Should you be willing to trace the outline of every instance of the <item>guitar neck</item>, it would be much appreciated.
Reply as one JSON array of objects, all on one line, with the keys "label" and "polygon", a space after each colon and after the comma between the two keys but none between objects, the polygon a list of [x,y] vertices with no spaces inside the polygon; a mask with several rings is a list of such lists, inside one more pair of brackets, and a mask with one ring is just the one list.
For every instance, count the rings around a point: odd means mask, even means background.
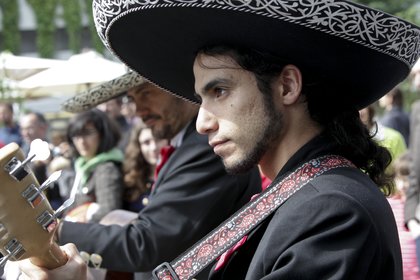
[{"label": "guitar neck", "polygon": [[0,191],[0,252],[10,260],[15,261],[29,258],[32,263],[50,269],[58,267],[66,263],[67,259],[65,254],[54,241],[53,237],[57,227],[57,220],[51,207],[45,195],[40,189],[39,183],[30,169],[26,162],[22,151],[17,144],[11,143],[0,149],[0,180],[2,184]]}]

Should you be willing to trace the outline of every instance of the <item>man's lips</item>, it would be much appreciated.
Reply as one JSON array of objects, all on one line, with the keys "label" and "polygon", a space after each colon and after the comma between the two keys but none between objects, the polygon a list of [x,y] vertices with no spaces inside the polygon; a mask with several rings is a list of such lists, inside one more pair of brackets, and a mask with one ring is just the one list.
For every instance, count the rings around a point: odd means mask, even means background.
[{"label": "man's lips", "polygon": [[153,126],[154,122],[155,124],[155,119],[149,119],[143,122],[145,123],[147,127],[149,127]]},{"label": "man's lips", "polygon": [[153,125],[159,118],[155,116],[150,116],[148,117],[142,118],[144,123],[149,127]]},{"label": "man's lips", "polygon": [[228,140],[213,140],[209,142],[210,145],[213,149],[216,154],[221,148],[222,148],[224,144],[228,142]]}]

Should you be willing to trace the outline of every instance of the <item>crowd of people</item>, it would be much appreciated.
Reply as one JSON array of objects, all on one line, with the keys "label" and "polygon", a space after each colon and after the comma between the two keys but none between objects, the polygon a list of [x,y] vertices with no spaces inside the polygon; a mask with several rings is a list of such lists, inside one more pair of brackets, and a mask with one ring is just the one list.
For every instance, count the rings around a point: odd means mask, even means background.
[{"label": "crowd of people", "polygon": [[127,119],[121,112],[122,103],[112,100],[104,103],[117,105],[100,106],[74,115],[68,122],[66,131],[53,131],[44,115],[38,112],[25,112],[15,117],[12,103],[0,103],[5,113],[0,114],[2,127],[0,134],[2,141],[1,147],[13,142],[19,144],[26,158],[29,155],[32,141],[39,139],[48,143],[50,155],[47,160],[39,161],[31,161],[30,166],[40,186],[55,171],[61,170],[62,174],[55,184],[46,190],[46,194],[53,209],[57,209],[67,199],[74,196],[74,202],[65,215],[64,219],[73,221],[88,222],[99,222],[106,214],[116,209],[124,209],[135,212],[140,211],[148,202],[148,198],[154,179],[154,174],[159,155],[160,149],[168,144],[168,139],[156,139],[151,132],[138,117],[127,115]]},{"label": "crowd of people", "polygon": [[[49,197],[55,209],[65,200],[75,200],[57,225],[54,238],[68,258],[66,265],[49,270],[24,258],[13,267],[21,279],[179,279],[270,279],[420,279],[420,102],[404,108],[404,92],[400,86],[416,68],[411,69],[420,56],[419,28],[388,14],[346,1],[320,1],[307,4],[297,0],[292,8],[279,2],[269,2],[263,8],[251,1],[245,7],[221,1],[217,7],[197,1],[194,5],[180,5],[178,0],[149,2],[146,10],[139,2],[123,3],[97,0],[94,5],[98,31],[106,46],[132,69],[129,73],[74,97],[66,102],[66,108],[74,112],[62,143],[51,145],[51,151],[58,147],[60,152],[46,161],[37,178],[41,183],[51,171],[62,168],[66,171]],[[48,124],[41,114],[32,111],[15,122],[11,104],[0,104],[3,125],[0,135],[1,145],[16,141],[26,152],[35,138],[48,141]],[[356,32],[340,33],[337,25],[343,15],[350,16],[384,42],[379,47],[375,40]],[[410,32],[400,32],[396,29],[374,29],[378,21],[363,15],[374,12],[382,20],[397,22]],[[158,37],[156,27],[150,17],[160,22]],[[170,16],[160,2],[172,8]],[[327,15],[330,22],[320,22]],[[305,5],[313,5],[313,13]]]},{"label": "crowd of people", "polygon": [[[55,209],[66,199],[75,199],[64,215],[56,236],[60,243],[72,242],[85,252],[93,252],[105,258],[101,266],[107,269],[104,273],[118,278],[127,270],[138,279],[149,279],[153,268],[165,260],[176,256],[237,210],[261,190],[261,176],[257,168],[241,175],[229,175],[224,169],[222,163],[212,151],[204,136],[199,136],[194,127],[198,106],[166,94],[160,89],[142,80],[141,84],[134,82],[127,92],[116,90],[113,95],[126,94],[125,102],[131,104],[138,116],[133,122],[133,117],[122,120],[122,113],[115,108],[121,102],[114,102],[118,97],[103,102],[108,106],[94,106],[90,109],[76,114],[69,120],[65,138],[59,145],[59,154],[53,154],[53,158],[44,164],[43,182],[48,174],[59,169],[63,171],[57,183],[60,202],[49,199]],[[46,120],[39,122],[31,117],[45,129],[34,128],[40,133],[32,136],[31,140],[38,138],[48,141]],[[161,151],[171,145],[177,148],[169,161],[163,165],[164,156]],[[131,243],[130,248],[136,248],[139,252],[137,259],[124,247],[119,246],[120,242]],[[22,120],[34,115],[42,116],[38,113],[27,113]],[[105,233],[101,229],[111,226],[113,230]],[[117,84],[128,77],[124,76],[116,79]],[[208,271],[203,271],[200,277],[207,278]],[[120,262],[108,257],[117,255]],[[13,269],[9,268],[9,279],[13,274]],[[164,167],[164,176],[157,176]],[[138,76],[133,71],[129,78]],[[149,201],[149,197],[153,192],[153,199]],[[149,124],[157,121],[156,125]]]}]

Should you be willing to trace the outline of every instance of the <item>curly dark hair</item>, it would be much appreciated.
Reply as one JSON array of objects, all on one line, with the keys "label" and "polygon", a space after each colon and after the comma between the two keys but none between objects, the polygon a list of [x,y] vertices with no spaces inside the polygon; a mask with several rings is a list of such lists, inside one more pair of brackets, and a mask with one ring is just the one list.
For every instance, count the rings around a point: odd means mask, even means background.
[{"label": "curly dark hair", "polygon": [[139,140],[139,136],[143,129],[147,127],[142,123],[140,122],[135,124],[132,128],[130,132],[130,136],[129,141],[125,150],[125,159],[123,165],[123,172],[124,176],[123,179],[126,187],[124,196],[125,200],[131,202],[136,200],[139,196],[148,191],[150,187],[150,176],[154,170],[154,167],[149,164],[144,157],[141,151]]}]

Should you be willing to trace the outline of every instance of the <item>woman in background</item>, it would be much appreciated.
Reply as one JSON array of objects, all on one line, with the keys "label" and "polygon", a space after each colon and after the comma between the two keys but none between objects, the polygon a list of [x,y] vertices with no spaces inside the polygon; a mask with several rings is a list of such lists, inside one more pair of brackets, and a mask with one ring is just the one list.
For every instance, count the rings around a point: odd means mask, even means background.
[{"label": "woman in background", "polygon": [[116,147],[120,138],[120,133],[117,125],[103,112],[97,109],[93,109],[76,115],[70,120],[67,132],[68,141],[70,145],[74,150],[76,159],[74,163],[75,173],[75,181],[72,188],[70,196],[75,198],[74,207],[67,214],[65,218],[72,221],[87,222],[98,222],[108,213],[113,210],[122,208],[123,195],[122,164],[124,156],[122,152]]},{"label": "woman in background", "polygon": [[387,198],[390,204],[396,220],[399,236],[403,265],[403,280],[419,280],[420,276],[416,252],[416,248],[415,237],[410,232],[406,226],[404,219],[404,206],[406,199],[406,194],[409,184],[409,180],[410,166],[412,161],[410,152],[406,151],[395,159],[392,166],[396,190],[394,194]]},{"label": "woman in background", "polygon": [[168,145],[168,141],[155,139],[152,134],[151,129],[146,127],[142,122],[138,122],[132,129],[128,145],[125,151],[125,158],[123,166],[125,190],[124,197],[124,209],[129,211],[138,212],[148,204],[148,198],[154,179],[155,168],[159,157],[159,151],[163,146]]}]

